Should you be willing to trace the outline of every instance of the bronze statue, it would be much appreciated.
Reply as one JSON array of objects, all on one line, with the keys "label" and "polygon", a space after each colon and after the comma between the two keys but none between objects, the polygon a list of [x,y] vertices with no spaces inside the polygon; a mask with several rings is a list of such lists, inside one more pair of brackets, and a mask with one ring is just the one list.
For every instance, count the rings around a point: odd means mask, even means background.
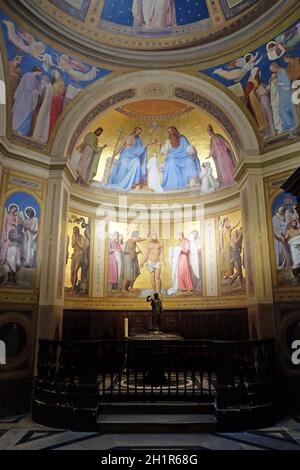
[{"label": "bronze statue", "polygon": [[147,302],[151,302],[152,312],[152,325],[153,331],[157,331],[156,332],[160,331],[161,316],[163,312],[163,306],[158,293],[154,293],[153,299],[150,295],[147,298]]}]

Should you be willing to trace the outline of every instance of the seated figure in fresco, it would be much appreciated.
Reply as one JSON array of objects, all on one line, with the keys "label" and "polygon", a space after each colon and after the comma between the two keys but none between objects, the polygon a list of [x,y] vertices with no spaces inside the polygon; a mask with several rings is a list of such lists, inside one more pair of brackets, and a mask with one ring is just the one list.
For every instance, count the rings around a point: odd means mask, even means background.
[{"label": "seated figure in fresco", "polygon": [[167,28],[172,26],[176,24],[175,9],[175,4],[174,0],[133,0],[132,9],[132,13],[135,20],[137,24],[141,27],[156,29]]},{"label": "seated figure in fresco", "polygon": [[136,127],[130,135],[125,140],[119,151],[120,155],[119,159],[113,164],[111,173],[109,177],[107,187],[112,189],[116,189],[126,191],[139,187],[146,182],[147,164],[147,145],[144,145],[140,137],[142,130],[140,127]]},{"label": "seated figure in fresco", "polygon": [[170,190],[183,189],[198,183],[201,176],[201,168],[196,149],[189,143],[185,136],[180,134],[176,127],[172,126],[168,128],[168,138],[166,144],[161,147],[161,153],[166,156],[164,164],[164,170],[162,186],[164,190]]}]

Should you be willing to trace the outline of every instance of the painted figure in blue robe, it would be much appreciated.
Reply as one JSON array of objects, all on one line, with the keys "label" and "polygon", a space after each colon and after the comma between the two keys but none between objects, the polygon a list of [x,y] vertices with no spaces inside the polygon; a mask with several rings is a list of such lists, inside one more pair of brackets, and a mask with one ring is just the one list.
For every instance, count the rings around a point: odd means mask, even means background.
[{"label": "painted figure in blue robe", "polygon": [[279,102],[279,112],[282,123],[282,131],[291,131],[297,127],[297,119],[295,107],[292,101],[292,85],[288,74],[286,70],[279,65],[278,63],[274,62],[270,67],[271,72],[275,73],[277,77],[276,83],[278,92]]},{"label": "painted figure in blue robe", "polygon": [[167,156],[164,163],[164,168],[162,186],[164,190],[174,190],[187,188],[198,183],[201,175],[201,168],[199,159],[196,150],[189,142],[186,137],[180,134],[176,127],[172,126],[168,128],[168,133],[169,137],[165,145],[161,147],[161,153]]},{"label": "painted figure in blue robe", "polygon": [[37,104],[39,95],[41,94],[41,87],[40,82],[37,77],[42,74],[42,69],[39,67],[33,67],[32,72],[28,72],[24,74],[19,84],[14,96],[14,103],[12,112],[13,114],[13,121],[12,126],[13,130],[25,136],[29,136],[31,132],[32,122],[34,114]]},{"label": "painted figure in blue robe", "polygon": [[107,187],[113,189],[128,191],[136,187],[139,187],[146,182],[147,166],[147,145],[143,145],[140,135],[143,129],[136,127],[133,132],[126,139],[120,150],[120,157],[115,163],[108,181]]}]

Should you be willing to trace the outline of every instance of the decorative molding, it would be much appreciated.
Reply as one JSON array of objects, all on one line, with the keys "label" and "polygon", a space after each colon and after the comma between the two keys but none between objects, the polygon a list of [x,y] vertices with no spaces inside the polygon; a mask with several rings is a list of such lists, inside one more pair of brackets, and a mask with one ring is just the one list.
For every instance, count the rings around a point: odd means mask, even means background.
[{"label": "decorative molding", "polygon": [[210,114],[222,124],[230,136],[236,147],[239,153],[242,152],[243,148],[241,141],[233,125],[226,115],[216,105],[206,98],[192,91],[187,90],[182,88],[175,88],[174,95],[178,98],[191,102]]},{"label": "decorative molding", "polygon": [[77,141],[84,130],[93,119],[99,114],[111,107],[122,101],[133,98],[135,95],[135,89],[128,89],[123,91],[122,91],[115,94],[97,104],[81,121],[79,125],[73,135],[71,141],[69,145],[68,154],[71,155]]}]

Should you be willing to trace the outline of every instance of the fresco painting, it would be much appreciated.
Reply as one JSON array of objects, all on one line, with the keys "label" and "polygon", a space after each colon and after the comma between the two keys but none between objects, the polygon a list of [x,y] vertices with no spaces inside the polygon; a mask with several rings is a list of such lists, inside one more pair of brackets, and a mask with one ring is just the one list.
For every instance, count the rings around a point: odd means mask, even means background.
[{"label": "fresco painting", "polygon": [[264,139],[270,141],[283,137],[292,138],[299,136],[300,108],[293,95],[295,90],[298,86],[296,82],[300,79],[300,23],[296,22],[287,29],[264,45],[253,51],[249,51],[242,57],[236,58],[225,64],[200,71],[220,82],[239,97],[252,115],[259,130]]},{"label": "fresco painting", "polygon": [[285,286],[297,284],[297,280],[293,273],[293,269],[298,269],[300,266],[300,229],[299,216],[296,209],[297,203],[296,197],[290,194],[283,192],[281,192],[274,200],[272,204],[272,224],[274,248],[274,258],[277,281],[278,285]]},{"label": "fresco painting", "polygon": [[[165,123],[156,121],[152,123],[126,118],[120,118],[118,110],[99,120],[100,127],[91,127],[88,132],[84,133],[73,153],[71,160],[73,167],[77,173],[77,182],[84,186],[91,185],[122,192],[145,191],[163,194],[173,191],[177,191],[189,189],[195,190],[201,194],[206,194],[234,184],[233,172],[237,162],[234,151],[224,132],[217,123],[199,114],[194,122],[195,111],[190,112],[190,120],[187,116],[176,125],[176,120],[171,120]],[[201,132],[191,131],[192,121]],[[111,129],[111,122],[116,122],[118,129]],[[102,166],[102,176],[100,179],[99,170]]]},{"label": "fresco painting", "polygon": [[24,192],[16,192],[7,198],[4,204],[3,220],[0,238],[0,287],[31,289],[35,287],[36,270],[38,243],[40,229],[39,225],[40,217],[40,206],[33,196]]},{"label": "fresco painting", "polygon": [[246,287],[245,274],[244,249],[243,234],[243,229],[241,225],[241,213],[239,211],[221,217],[219,220],[219,253],[220,267],[221,289],[223,294],[226,295],[234,293],[245,292]]},{"label": "fresco painting", "polygon": [[84,63],[78,59],[51,47],[38,38],[32,35],[21,26],[17,24],[10,18],[0,11],[0,20],[6,49],[8,64],[10,98],[12,107],[12,130],[14,134],[30,139],[42,145],[46,145],[61,114],[68,104],[87,86],[110,73],[111,71]]},{"label": "fresco painting", "polygon": [[65,294],[68,296],[84,296],[88,295],[89,283],[90,261],[90,224],[88,218],[77,214],[69,214],[68,222],[67,245],[66,267],[65,282]]}]

